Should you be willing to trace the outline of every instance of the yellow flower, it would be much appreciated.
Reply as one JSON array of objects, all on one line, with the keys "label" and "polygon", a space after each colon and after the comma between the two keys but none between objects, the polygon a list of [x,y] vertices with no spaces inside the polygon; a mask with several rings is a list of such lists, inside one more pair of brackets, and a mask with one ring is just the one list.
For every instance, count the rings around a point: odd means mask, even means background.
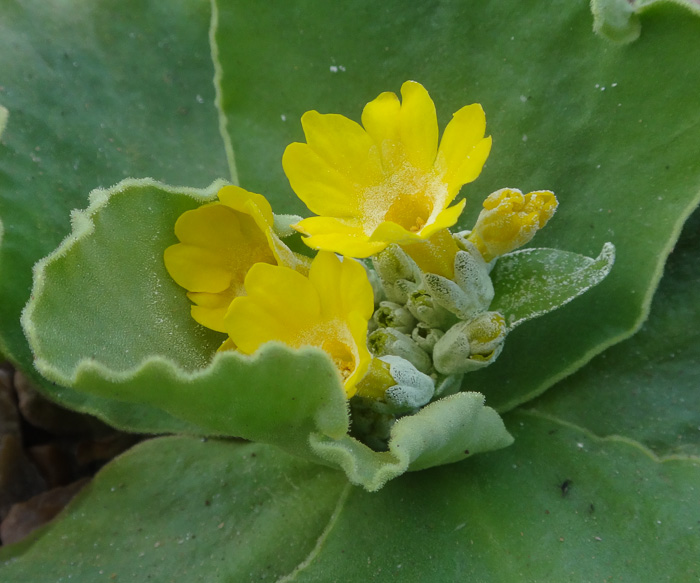
[{"label": "yellow flower", "polygon": [[244,278],[251,267],[258,262],[284,265],[304,272],[308,270],[308,263],[293,253],[273,232],[273,213],[267,200],[261,195],[249,192],[236,186],[226,186],[218,192],[219,201],[210,203],[182,214],[175,223],[175,233],[180,242],[167,248],[164,254],[166,268],[175,282],[189,291],[188,297],[194,304],[191,309],[191,315],[199,324],[220,332],[225,332],[224,317],[233,299],[244,293]]},{"label": "yellow flower", "polygon": [[341,115],[333,114],[322,115],[315,111],[306,112],[301,119],[307,142],[290,144],[283,155],[283,166],[292,187],[310,210],[320,216],[303,219],[294,227],[307,236],[304,240],[312,248],[329,250],[353,257],[367,257],[377,253],[392,243],[407,244],[427,239],[436,232],[455,224],[464,206],[464,201],[448,208],[463,185],[477,178],[490,151],[491,138],[484,138],[485,118],[481,105],[475,104],[460,108],[446,127],[438,148],[438,126],[434,103],[423,86],[409,80],[401,88],[402,104],[394,93],[385,92],[366,105],[362,114],[363,127]]},{"label": "yellow flower", "polygon": [[331,252],[320,252],[313,261],[307,277],[289,268],[261,263],[253,265],[245,279],[246,295],[234,299],[225,318],[226,330],[241,353],[252,354],[263,344],[270,341],[278,341],[293,347],[316,346],[328,353],[341,373],[348,398],[355,394],[357,382],[364,376],[371,360],[366,343],[368,321],[372,316],[374,304],[373,292],[364,267],[350,258],[341,259]]},{"label": "yellow flower", "polygon": [[491,193],[484,202],[482,210],[472,231],[466,238],[474,244],[487,262],[499,256],[509,252],[529,242],[538,230],[545,226],[557,209],[558,201],[551,191],[536,191],[524,195],[520,190],[507,188]]}]

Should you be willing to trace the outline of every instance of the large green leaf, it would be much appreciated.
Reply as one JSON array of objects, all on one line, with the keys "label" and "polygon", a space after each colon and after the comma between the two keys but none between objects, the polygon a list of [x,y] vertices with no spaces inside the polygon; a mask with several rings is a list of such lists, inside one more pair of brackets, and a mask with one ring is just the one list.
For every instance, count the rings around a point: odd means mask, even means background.
[{"label": "large green leaf", "polygon": [[[203,186],[229,174],[220,136],[211,80],[213,71],[208,43],[209,7],[206,1],[175,0],[167,3],[113,0],[95,3],[70,0],[1,0],[0,5],[0,101],[10,112],[0,147],[0,214],[7,230],[0,256],[0,344],[2,352],[41,383],[41,378],[33,372],[32,357],[19,324],[20,312],[30,295],[32,264],[55,248],[70,229],[69,210],[87,205],[87,194],[95,187],[112,185],[127,176],[150,176],[176,184]],[[85,411],[110,410],[107,421],[137,430],[180,431],[187,426],[155,410],[99,399],[45,383],[43,388],[65,404]]]},{"label": "large green leaf", "polygon": [[251,581],[265,577],[279,582],[452,581],[496,582],[583,581],[693,581],[700,575],[697,559],[700,548],[696,486],[700,478],[700,461],[657,459],[637,445],[620,439],[598,439],[580,429],[535,415],[518,413],[508,416],[516,441],[513,447],[464,462],[403,476],[375,495],[347,486],[341,474],[293,459],[268,446],[199,441],[187,438],[164,438],[145,443],[106,467],[55,523],[16,550],[0,551],[0,572],[5,583],[45,580],[46,572],[57,580],[92,581],[110,577],[130,580]]},{"label": "large green leaf", "polygon": [[306,109],[340,113],[358,120],[364,104],[384,90],[397,90],[407,78],[422,82],[434,96],[443,128],[450,115],[467,102],[481,102],[495,143],[481,178],[464,189],[470,203],[462,227],[470,227],[486,194],[499,188],[552,189],[561,202],[558,213],[532,244],[595,256],[606,241],[612,241],[618,250],[615,268],[601,285],[552,314],[518,328],[510,336],[497,365],[466,376],[470,389],[486,393],[488,403],[505,411],[537,395],[612,344],[630,335],[643,322],[665,258],[700,195],[700,137],[695,129],[700,121],[696,97],[700,92],[700,21],[671,3],[648,8],[643,15],[643,34],[637,42],[622,47],[593,35],[588,1],[557,0],[544,9],[525,2],[482,1],[478,2],[419,2],[351,0],[340,11],[335,4],[314,0],[257,3],[220,0],[215,35],[221,69],[221,103],[236,154],[240,180],[246,187],[272,196],[278,212],[305,213],[302,203],[294,199],[279,163],[286,144],[304,139],[298,119]]},{"label": "large green leaf", "polygon": [[532,404],[537,409],[584,426],[599,435],[622,435],[641,441],[660,455],[700,455],[700,311],[700,212],[696,212],[685,226],[683,234],[669,260],[662,280],[654,300],[651,315],[639,333],[629,340],[605,352],[576,374],[565,380]]},{"label": "large green leaf", "polygon": [[292,458],[271,447],[174,437],[151,440],[130,451],[102,471],[71,505],[66,518],[21,546],[22,555],[11,547],[0,550],[0,576],[4,583],[48,580],[47,573],[56,581],[61,579],[80,582],[109,581],[182,581],[195,582],[272,580],[289,571],[310,553],[339,501],[346,495],[349,487],[342,474]]}]

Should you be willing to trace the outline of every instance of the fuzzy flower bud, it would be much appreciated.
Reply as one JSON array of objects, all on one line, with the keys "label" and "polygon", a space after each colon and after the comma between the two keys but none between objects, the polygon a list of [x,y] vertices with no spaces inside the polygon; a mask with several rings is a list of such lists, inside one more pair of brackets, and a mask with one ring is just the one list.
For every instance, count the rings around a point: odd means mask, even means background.
[{"label": "fuzzy flower bud", "polygon": [[445,375],[465,373],[487,366],[493,362],[501,352],[507,331],[505,320],[499,312],[485,312],[472,320],[455,324],[435,345],[433,353],[433,362],[437,371]]},{"label": "fuzzy flower bud", "polygon": [[427,353],[422,349],[407,335],[392,328],[381,328],[371,333],[368,338],[368,346],[371,352],[376,356],[380,357],[392,355],[401,357],[409,361],[420,371],[427,374],[431,373],[432,365],[431,360]]},{"label": "fuzzy flower bud", "polygon": [[446,328],[457,318],[431,296],[427,291],[421,290],[416,290],[409,295],[406,302],[406,306],[416,319],[434,328]]},{"label": "fuzzy flower bud", "polygon": [[395,303],[386,301],[382,301],[372,317],[378,328],[392,328],[404,333],[410,333],[413,329],[416,323],[414,316],[404,307]]},{"label": "fuzzy flower bud", "polygon": [[413,330],[412,329],[411,336],[412,340],[420,347],[428,353],[432,353],[434,347],[438,340],[444,335],[443,331],[437,328],[433,328],[422,322],[418,322]]},{"label": "fuzzy flower bud", "polygon": [[474,244],[484,258],[488,262],[529,242],[538,230],[545,226],[556,210],[559,202],[551,191],[536,191],[525,195],[518,190],[505,188],[495,192],[488,196],[484,203],[476,224],[467,239]]},{"label": "fuzzy flower bud", "polygon": [[372,261],[374,268],[382,283],[387,299],[400,304],[404,304],[408,298],[408,294],[417,288],[421,281],[422,274],[417,265],[406,252],[397,245],[391,245],[373,257]]}]

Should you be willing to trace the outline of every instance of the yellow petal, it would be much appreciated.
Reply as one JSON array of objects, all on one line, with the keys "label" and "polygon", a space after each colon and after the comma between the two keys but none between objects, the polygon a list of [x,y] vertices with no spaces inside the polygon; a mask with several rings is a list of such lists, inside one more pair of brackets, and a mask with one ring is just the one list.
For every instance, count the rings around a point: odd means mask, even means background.
[{"label": "yellow petal", "polygon": [[356,393],[357,389],[356,385],[366,374],[369,368],[372,358],[366,344],[368,320],[356,311],[347,316],[346,321],[352,337],[354,340],[357,353],[356,358],[355,369],[349,377],[345,379],[344,386],[347,397],[350,398]]},{"label": "yellow petal", "polygon": [[178,218],[175,224],[175,234],[180,242],[215,250],[227,246],[230,242],[230,232],[238,229],[238,218],[235,212],[218,202],[214,202],[202,206],[193,210],[187,211]]},{"label": "yellow petal", "polygon": [[446,176],[448,187],[452,196],[456,196],[462,186],[476,179],[480,174],[489,155],[492,143],[491,137],[487,137],[480,141],[471,151],[469,155],[465,158],[460,166],[454,170],[450,169]]},{"label": "yellow petal", "polygon": [[250,270],[245,281],[247,295],[234,299],[224,320],[225,327],[231,338],[242,351],[250,354],[256,350],[260,344],[272,340],[278,340],[292,346],[298,347],[304,344],[300,332],[319,323],[321,316],[320,302],[316,290],[307,278],[289,268],[264,264],[256,264]]},{"label": "yellow petal", "polygon": [[405,156],[403,145],[400,143],[399,120],[401,105],[397,96],[391,92],[384,92],[365,106],[362,115],[362,124],[377,146],[381,155],[383,167],[387,168],[398,166]]},{"label": "yellow petal", "polygon": [[402,101],[400,116],[400,134],[408,160],[415,167],[426,171],[431,168],[436,158],[438,141],[438,126],[435,106],[426,89],[419,83],[412,81],[407,81],[401,87]]},{"label": "yellow petal", "polygon": [[[218,195],[219,200],[225,205],[235,210],[252,216],[262,231],[266,228],[272,228],[274,219],[271,207],[269,203],[264,196],[246,190],[237,186],[226,186],[219,190]],[[265,222],[260,223],[260,219]]]},{"label": "yellow petal", "polygon": [[387,246],[383,242],[370,242],[368,237],[361,228],[348,225],[334,218],[322,217],[310,217],[299,222],[293,227],[305,234],[310,236],[303,238],[304,243],[312,248],[332,251],[350,257],[364,258],[379,252]]},{"label": "yellow petal", "polygon": [[220,292],[228,288],[231,283],[232,275],[226,263],[226,258],[218,251],[180,243],[167,248],[164,253],[165,266],[172,279],[180,286],[192,291],[205,292]]},{"label": "yellow petal", "polygon": [[431,222],[424,227],[419,233],[422,238],[428,238],[439,231],[451,227],[457,223],[466,204],[466,199],[463,199],[451,207],[449,207],[440,212],[433,222]]},{"label": "yellow petal", "polygon": [[324,318],[332,319],[336,318],[343,319],[351,312],[358,312],[368,321],[374,310],[374,300],[373,291],[364,266],[348,257],[340,259],[333,253],[320,251],[313,263],[309,273],[309,279],[316,289],[321,303],[321,312]]},{"label": "yellow petal", "polygon": [[469,157],[473,149],[484,137],[486,123],[484,111],[480,104],[473,104],[463,107],[457,111],[446,127],[440,142],[437,159],[438,166],[443,170],[458,169],[467,157]]},{"label": "yellow petal", "polygon": [[206,327],[219,332],[225,332],[224,318],[231,303],[234,298],[242,293],[244,289],[236,289],[230,288],[220,293],[190,292],[186,295],[195,305],[191,307],[191,314],[194,320]]},{"label": "yellow petal", "polygon": [[321,114],[315,111],[309,111],[304,114],[301,120],[308,146],[318,154],[329,166],[342,174],[359,187],[364,187],[376,183],[381,177],[381,162],[373,141],[364,129],[357,123],[341,115],[335,114]]},{"label": "yellow petal", "polygon": [[459,248],[452,235],[447,229],[442,229],[421,242],[402,246],[402,248],[416,263],[423,272],[435,274],[451,279],[454,277],[454,261]]},{"label": "yellow petal", "polygon": [[373,242],[382,242],[387,246],[392,243],[401,244],[408,244],[420,241],[421,237],[417,232],[409,231],[402,226],[392,221],[384,221],[376,228],[370,239]]},{"label": "yellow petal", "polygon": [[308,145],[300,143],[292,143],[285,150],[282,161],[283,167],[292,188],[296,194],[306,205],[313,212],[320,215],[329,215],[338,217],[353,216],[358,213],[359,205],[360,191],[354,182],[339,170],[333,168]]},{"label": "yellow petal", "polygon": [[265,306],[260,305],[247,296],[241,296],[233,300],[224,321],[226,330],[239,350],[245,354],[252,354],[264,343],[276,340],[291,345],[294,337],[286,325],[278,319],[276,314],[270,313]]}]

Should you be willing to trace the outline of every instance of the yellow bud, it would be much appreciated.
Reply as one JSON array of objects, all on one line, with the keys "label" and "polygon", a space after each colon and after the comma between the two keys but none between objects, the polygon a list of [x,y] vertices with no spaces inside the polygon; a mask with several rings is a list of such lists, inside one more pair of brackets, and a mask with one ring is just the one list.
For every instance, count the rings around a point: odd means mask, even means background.
[{"label": "yellow bud", "polygon": [[383,399],[386,389],[396,384],[390,372],[390,364],[378,358],[372,358],[365,376],[358,382],[356,396],[374,399]]},{"label": "yellow bud", "polygon": [[472,231],[467,238],[477,248],[484,258],[488,262],[525,244],[531,240],[537,231],[543,227],[553,215],[558,205],[555,195],[549,191],[537,191],[525,194],[516,189],[502,189],[489,195],[483,204],[483,208]]}]

